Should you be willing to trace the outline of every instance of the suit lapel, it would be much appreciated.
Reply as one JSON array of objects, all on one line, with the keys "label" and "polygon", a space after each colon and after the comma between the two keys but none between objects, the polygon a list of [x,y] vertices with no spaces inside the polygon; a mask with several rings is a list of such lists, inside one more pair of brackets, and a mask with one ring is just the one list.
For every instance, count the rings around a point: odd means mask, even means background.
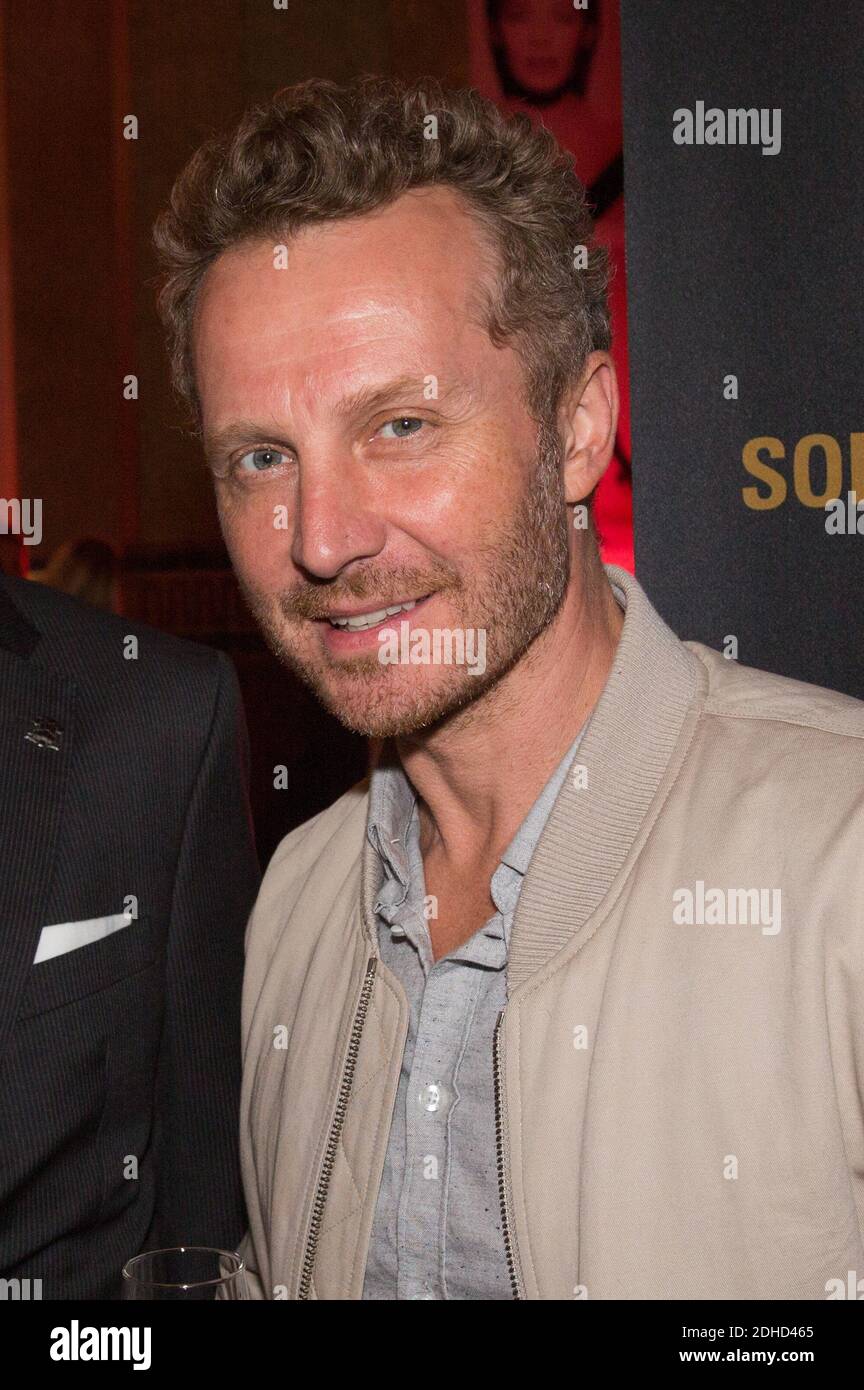
[{"label": "suit lapel", "polygon": [[[62,815],[70,756],[76,689],[73,682],[44,668],[30,654],[39,650],[40,634],[17,610],[0,587],[0,1059],[3,1054],[16,1018],[21,992],[28,979],[45,915],[54,869],[57,838]],[[37,742],[25,737],[33,732]]]}]

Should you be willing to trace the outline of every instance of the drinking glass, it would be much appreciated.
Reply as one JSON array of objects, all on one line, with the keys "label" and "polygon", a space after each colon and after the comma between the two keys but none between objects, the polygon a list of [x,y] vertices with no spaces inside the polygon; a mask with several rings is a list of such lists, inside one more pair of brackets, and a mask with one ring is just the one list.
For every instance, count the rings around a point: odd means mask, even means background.
[{"label": "drinking glass", "polygon": [[188,1246],[149,1251],[131,1258],[123,1267],[123,1298],[139,1300],[212,1300],[220,1298],[246,1299],[245,1266],[239,1254],[209,1247]]}]

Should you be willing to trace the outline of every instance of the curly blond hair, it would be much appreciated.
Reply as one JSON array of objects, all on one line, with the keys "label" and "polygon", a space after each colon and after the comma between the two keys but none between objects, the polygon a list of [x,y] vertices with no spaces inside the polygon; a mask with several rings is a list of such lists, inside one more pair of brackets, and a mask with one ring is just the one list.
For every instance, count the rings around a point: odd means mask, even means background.
[{"label": "curly blond hair", "polygon": [[413,189],[438,185],[456,190],[493,247],[498,270],[493,289],[478,288],[484,325],[496,346],[511,343],[524,364],[526,406],[539,421],[552,421],[567,383],[579,376],[589,351],[611,347],[607,295],[609,268],[607,252],[594,241],[592,217],[570,154],[525,115],[507,116],[473,90],[448,89],[433,78],[411,83],[365,75],[343,85],[316,78],[279,91],[267,103],[250,108],[233,130],[199,147],[174,184],[169,203],[155,223],[154,238],[164,272],[157,304],[167,332],[173,383],[200,426],[192,353],[192,326],[197,293],[209,265],[225,250],[250,239],[285,241],[299,228],[371,212]]}]

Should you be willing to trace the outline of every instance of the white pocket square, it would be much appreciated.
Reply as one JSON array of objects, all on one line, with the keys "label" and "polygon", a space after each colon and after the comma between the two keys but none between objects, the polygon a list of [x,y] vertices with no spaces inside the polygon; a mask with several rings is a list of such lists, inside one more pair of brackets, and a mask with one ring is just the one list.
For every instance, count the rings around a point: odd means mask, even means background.
[{"label": "white pocket square", "polygon": [[85,946],[101,939],[131,924],[134,919],[128,912],[81,921],[44,926],[42,930],[33,963],[34,965]]}]

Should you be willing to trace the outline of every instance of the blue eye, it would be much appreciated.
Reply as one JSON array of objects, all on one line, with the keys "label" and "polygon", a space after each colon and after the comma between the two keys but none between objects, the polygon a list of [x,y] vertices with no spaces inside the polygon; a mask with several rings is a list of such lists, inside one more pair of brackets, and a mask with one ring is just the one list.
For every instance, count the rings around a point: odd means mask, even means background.
[{"label": "blue eye", "polygon": [[381,433],[391,429],[395,432],[387,437],[403,439],[420,432],[419,431],[426,422],[416,417],[400,417],[386,423],[382,428]]},{"label": "blue eye", "polygon": [[[249,473],[263,473],[277,467],[285,457],[279,450],[268,447],[262,447],[248,452],[240,458],[237,465],[239,471]],[[247,461],[251,461],[248,467],[246,467]]]}]

